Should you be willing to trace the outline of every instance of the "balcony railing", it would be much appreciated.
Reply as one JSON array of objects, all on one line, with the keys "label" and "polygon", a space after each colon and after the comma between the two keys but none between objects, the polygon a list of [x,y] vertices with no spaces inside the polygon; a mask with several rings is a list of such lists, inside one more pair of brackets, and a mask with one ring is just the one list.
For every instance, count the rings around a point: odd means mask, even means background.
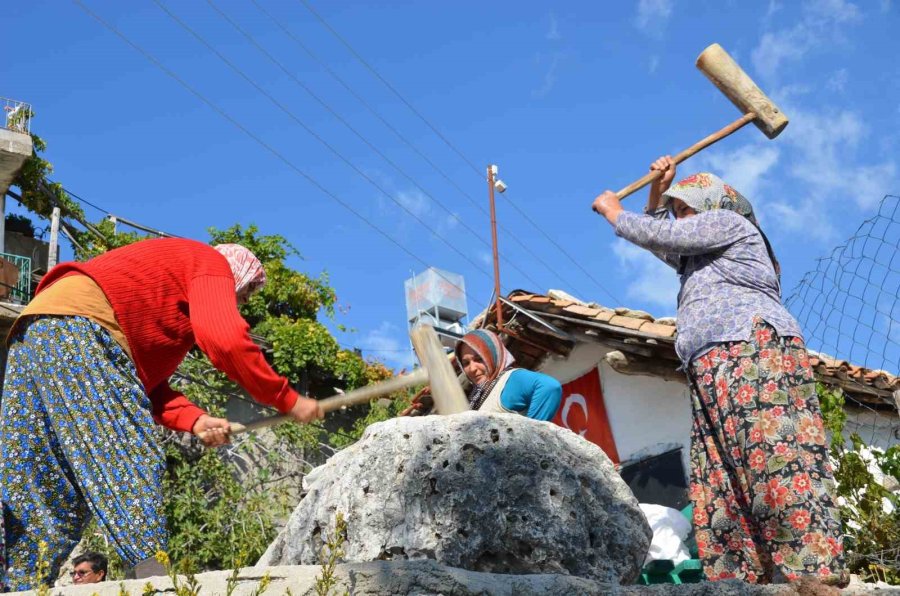
[{"label": "balcony railing", "polygon": [[[0,300],[21,304],[27,304],[31,299],[31,282],[32,258],[5,253],[0,253],[0,257],[13,265],[17,270],[18,276],[8,276],[4,275],[4,280],[0,282],[0,296],[4,296]],[[0,273],[2,273],[2,268],[0,268]]]},{"label": "balcony railing", "polygon": [[30,120],[33,112],[29,104],[6,98],[0,98],[0,103],[2,103],[4,113],[0,122],[2,127],[12,131],[26,134],[30,134]]}]

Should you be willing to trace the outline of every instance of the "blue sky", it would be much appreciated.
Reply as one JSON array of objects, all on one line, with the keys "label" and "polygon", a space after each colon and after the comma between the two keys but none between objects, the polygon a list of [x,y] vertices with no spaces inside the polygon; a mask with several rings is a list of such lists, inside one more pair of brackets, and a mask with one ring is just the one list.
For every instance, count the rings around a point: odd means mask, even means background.
[{"label": "blue sky", "polygon": [[[248,1],[159,0],[253,82],[234,71],[151,0],[82,2],[258,138],[253,140],[72,3],[33,0],[4,7],[0,96],[31,102],[38,115],[32,127],[48,141],[56,179],[81,196],[118,215],[183,236],[206,239],[205,228],[254,223],[264,232],[285,235],[305,256],[292,265],[313,274],[327,271],[343,306],[337,321],[357,330],[336,333],[341,342],[396,365],[408,361],[403,280],[431,265],[465,275],[469,311],[474,315],[488,303],[492,290],[485,166],[495,162],[510,190],[498,199],[503,293],[519,288],[542,292],[554,288],[609,306],[639,307],[659,316],[674,314],[677,279],[651,256],[615,238],[608,225],[588,209],[596,193],[630,184],[658,154],[674,153],[738,117],[736,109],[693,67],[697,54],[710,43],[720,42],[792,120],[787,130],[772,142],[750,126],[680,166],[681,175],[709,168],[752,200],[783,264],[785,292],[874,212],[885,193],[900,194],[900,69],[896,61],[900,7],[890,1],[739,2],[667,0],[610,3],[432,2],[356,3],[310,1],[322,17],[453,145],[453,149],[352,55],[298,0],[255,0],[272,18]],[[282,66],[276,65],[215,9],[225,14]],[[641,208],[644,192],[628,200],[626,207]]]}]

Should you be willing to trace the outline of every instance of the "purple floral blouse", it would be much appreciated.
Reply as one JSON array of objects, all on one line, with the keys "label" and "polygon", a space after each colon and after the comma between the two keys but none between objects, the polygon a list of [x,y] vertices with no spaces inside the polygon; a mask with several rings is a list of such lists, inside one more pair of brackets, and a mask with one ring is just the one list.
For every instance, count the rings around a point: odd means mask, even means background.
[{"label": "purple floral blouse", "polygon": [[678,300],[676,349],[680,359],[687,364],[719,343],[749,340],[754,317],[759,316],[773,326],[780,336],[803,337],[797,322],[782,304],[780,284],[762,237],[757,228],[741,215],[729,210],[712,210],[679,220],[669,220],[664,209],[650,215],[622,212],[618,217],[615,229],[617,235],[652,252],[677,270],[685,257]]}]

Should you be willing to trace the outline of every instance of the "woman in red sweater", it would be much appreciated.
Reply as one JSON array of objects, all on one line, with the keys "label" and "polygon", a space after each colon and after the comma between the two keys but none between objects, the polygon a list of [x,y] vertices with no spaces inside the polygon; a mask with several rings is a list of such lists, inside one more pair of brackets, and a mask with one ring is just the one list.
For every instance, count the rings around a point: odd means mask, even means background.
[{"label": "woman in red sweater", "polygon": [[210,416],[167,383],[191,347],[198,346],[216,366],[257,400],[306,423],[323,416],[315,400],[299,396],[286,379],[275,374],[249,336],[249,328],[236,307],[266,282],[264,269],[248,249],[232,244],[215,246],[182,239],[154,239],[112,250],[87,262],[60,264],[46,275],[11,333],[0,417],[0,495],[3,505],[7,589],[26,590],[35,573],[39,543],[46,542],[52,578],[80,538],[85,522],[93,515],[127,565],[136,565],[166,548],[166,524],[162,506],[161,482],[165,464],[162,451],[153,439],[153,421],[174,430],[195,433],[208,447],[228,442],[229,421]]}]

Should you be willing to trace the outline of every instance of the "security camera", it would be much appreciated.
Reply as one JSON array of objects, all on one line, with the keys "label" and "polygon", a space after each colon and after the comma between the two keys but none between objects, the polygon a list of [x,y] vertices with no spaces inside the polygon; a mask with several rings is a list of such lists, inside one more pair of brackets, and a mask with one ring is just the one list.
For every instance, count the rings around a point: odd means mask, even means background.
[{"label": "security camera", "polygon": [[507,189],[507,185],[501,180],[496,180],[494,184],[494,188],[500,193],[502,193]]}]

